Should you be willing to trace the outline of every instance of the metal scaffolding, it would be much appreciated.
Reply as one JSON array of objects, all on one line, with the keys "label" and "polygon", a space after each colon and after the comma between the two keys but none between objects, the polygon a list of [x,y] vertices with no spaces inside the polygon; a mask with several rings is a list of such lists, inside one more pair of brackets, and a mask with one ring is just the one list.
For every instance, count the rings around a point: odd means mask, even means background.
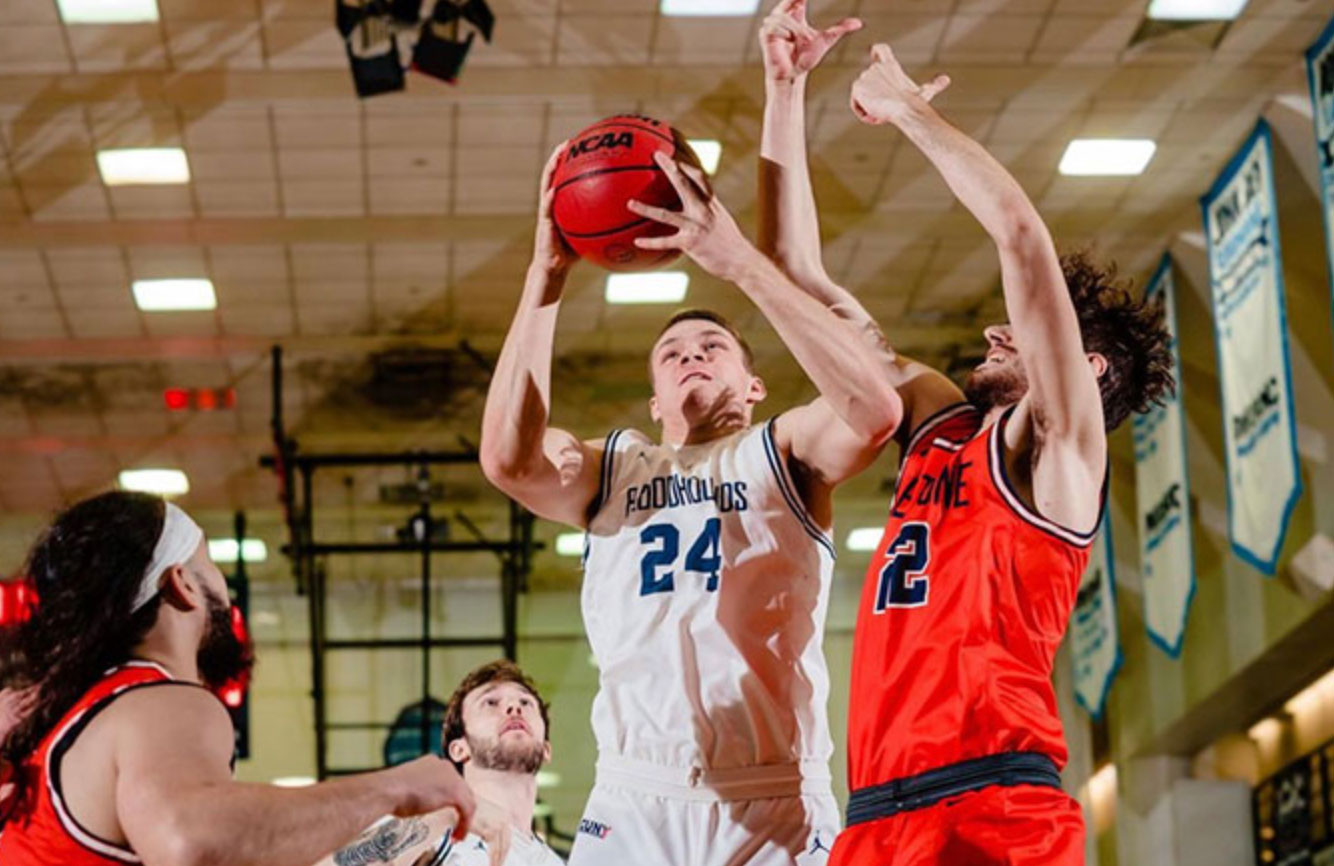
[{"label": "metal scaffolding", "polygon": [[[318,779],[366,771],[371,767],[330,767],[328,759],[328,733],[332,730],[389,730],[392,722],[329,720],[326,693],[327,653],[346,650],[419,649],[421,654],[421,752],[429,751],[431,727],[431,681],[430,650],[438,648],[499,646],[508,660],[516,659],[518,594],[526,592],[534,549],[532,514],[510,501],[508,537],[501,541],[488,540],[477,527],[460,514],[455,517],[472,533],[473,540],[442,540],[432,531],[439,517],[432,511],[430,467],[445,465],[478,465],[478,454],[472,447],[456,451],[409,451],[393,453],[302,453],[286,431],[283,413],[283,368],[281,347],[272,348],[272,431],[276,453],[261,459],[261,465],[274,470],[278,478],[289,539],[283,550],[291,561],[298,593],[307,597]],[[421,633],[416,639],[330,639],[326,622],[327,557],[367,554],[414,554],[420,559]],[[312,481],[317,471],[338,468],[349,469],[400,465],[416,471],[418,506],[410,519],[411,537],[390,542],[332,541],[316,538]],[[450,637],[433,635],[430,622],[432,558],[435,554],[494,552],[500,563],[502,634],[492,637]]]}]

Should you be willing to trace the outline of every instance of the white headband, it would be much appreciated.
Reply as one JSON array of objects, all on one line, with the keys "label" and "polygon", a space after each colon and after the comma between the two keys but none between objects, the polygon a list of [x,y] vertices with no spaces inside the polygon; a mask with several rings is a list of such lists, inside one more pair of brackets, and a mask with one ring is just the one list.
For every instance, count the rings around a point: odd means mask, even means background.
[{"label": "white headband", "polygon": [[136,612],[159,593],[159,580],[163,571],[170,567],[182,564],[192,557],[203,539],[203,531],[183,510],[171,503],[166,503],[163,528],[155,546],[152,559],[145,571],[140,587],[133,604],[131,612]]}]

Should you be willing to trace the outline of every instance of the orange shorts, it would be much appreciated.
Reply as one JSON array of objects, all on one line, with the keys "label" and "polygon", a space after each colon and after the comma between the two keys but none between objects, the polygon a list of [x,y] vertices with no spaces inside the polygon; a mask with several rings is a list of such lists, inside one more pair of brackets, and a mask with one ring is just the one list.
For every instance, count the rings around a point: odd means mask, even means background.
[{"label": "orange shorts", "polygon": [[849,827],[838,836],[827,866],[1082,866],[1085,862],[1085,831],[1081,806],[1060,789],[1023,785],[1012,787],[994,786],[952,797],[925,808],[905,812]]}]

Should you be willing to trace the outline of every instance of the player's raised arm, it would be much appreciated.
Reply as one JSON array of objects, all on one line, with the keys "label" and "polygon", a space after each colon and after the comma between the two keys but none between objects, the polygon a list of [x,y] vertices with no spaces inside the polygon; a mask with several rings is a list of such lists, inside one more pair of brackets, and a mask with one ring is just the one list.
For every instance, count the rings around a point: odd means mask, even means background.
[{"label": "player's raised arm", "polygon": [[861,28],[861,22],[851,17],[823,30],[813,27],[806,19],[806,0],[782,0],[764,21],[759,36],[764,61],[766,94],[759,171],[759,248],[782,268],[796,285],[849,322],[870,344],[882,352],[891,383],[898,389],[904,404],[904,421],[899,430],[901,437],[911,433],[914,417],[923,418],[942,407],[963,399],[957,387],[940,372],[894,352],[882,329],[852,293],[832,279],[824,267],[817,209],[810,178],[806,140],[805,95],[809,74],[842,37]]},{"label": "player's raised arm", "polygon": [[554,151],[543,172],[534,254],[517,309],[492,378],[484,410],[480,455],[483,471],[494,486],[542,517],[582,527],[587,519],[586,512],[597,489],[600,454],[568,432],[549,426],[551,369],[557,314],[566,279],[577,258],[560,239],[551,215],[553,194],[549,183],[563,145]]},{"label": "player's raised arm", "polygon": [[982,146],[944,120],[929,103],[930,97],[947,87],[950,79],[942,75],[925,85],[918,85],[901,68],[888,45],[878,44],[872,50],[872,61],[853,86],[851,100],[854,113],[866,124],[893,124],[931,160],[957,198],[971,211],[996,244],[1000,257],[1004,296],[1015,345],[1029,377],[1029,405],[1045,446],[1057,441],[1076,445],[1086,466],[1100,478],[1105,457],[1103,411],[1095,370],[1085,352],[1077,317],[1050,233],[1021,186]]},{"label": "player's raised arm", "polygon": [[902,401],[885,376],[880,356],[865,342],[849,338],[847,326],[824,305],[802,291],[744,237],[732,217],[712,193],[702,172],[692,166],[678,164],[661,152],[654,157],[673,184],[684,205],[679,213],[633,201],[628,206],[637,213],[678,229],[676,235],[636,240],[645,249],[680,249],[711,274],[738,286],[760,309],[822,395],[807,412],[793,411],[781,416],[783,430],[790,433],[797,417],[801,429],[792,444],[792,454],[832,486],[865,466],[893,434],[901,419]]}]

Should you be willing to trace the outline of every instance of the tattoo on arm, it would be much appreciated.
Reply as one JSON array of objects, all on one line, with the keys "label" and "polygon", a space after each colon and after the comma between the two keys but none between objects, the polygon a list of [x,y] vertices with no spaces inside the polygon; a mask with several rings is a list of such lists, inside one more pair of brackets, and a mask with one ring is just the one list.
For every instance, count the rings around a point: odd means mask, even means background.
[{"label": "tattoo on arm", "polygon": [[367,866],[392,863],[396,857],[412,847],[426,841],[430,833],[425,822],[418,817],[405,820],[393,820],[368,830],[354,843],[336,852],[333,859],[336,866]]}]

